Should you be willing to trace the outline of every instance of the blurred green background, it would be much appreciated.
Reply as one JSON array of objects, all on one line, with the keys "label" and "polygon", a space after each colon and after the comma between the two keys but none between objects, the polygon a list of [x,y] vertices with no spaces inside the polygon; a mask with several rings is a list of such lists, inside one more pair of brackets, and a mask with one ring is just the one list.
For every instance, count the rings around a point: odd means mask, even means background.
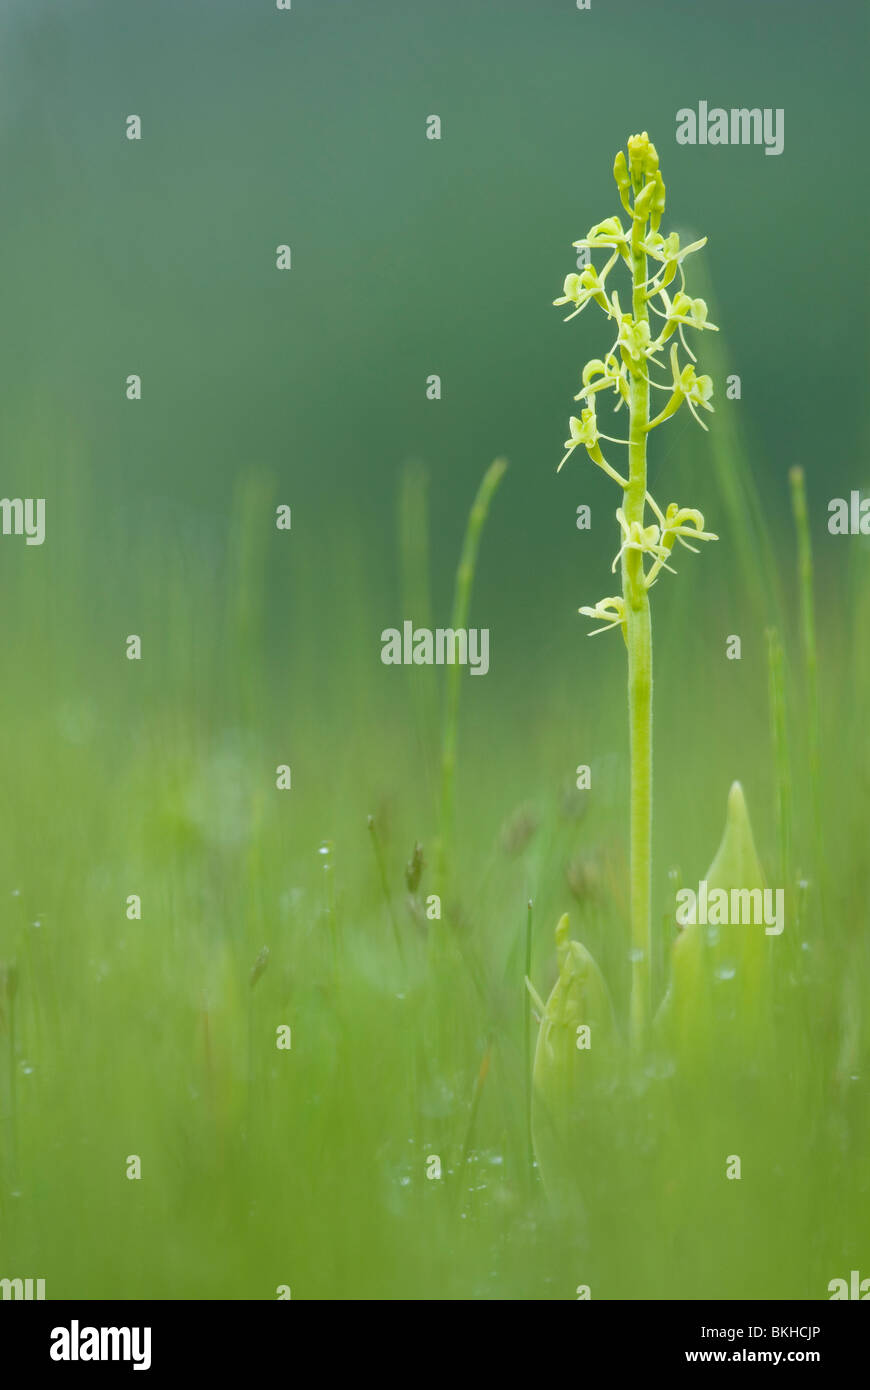
[{"label": "blurred green background", "polygon": [[[0,1274],[49,1278],[49,1297],[271,1297],[282,1282],[298,1297],[568,1297],[592,1267],[602,1296],[825,1296],[827,1281],[867,1260],[865,1190],[831,1196],[833,1151],[851,1175],[868,1108],[828,1110],[830,1077],[865,1046],[846,982],[867,984],[864,830],[870,774],[864,712],[867,540],[827,535],[827,500],[866,485],[866,286],[860,251],[868,209],[861,140],[867,20],[859,5],[624,3],[385,3],[176,0],[5,0],[0,13],[3,315],[0,420],[4,496],[46,497],[46,545],[2,538],[0,961],[6,961]],[[791,1167],[795,1208],[825,1190],[821,1254],[790,1215],[749,1255],[730,1245],[702,1276],[683,1247],[664,1256],[661,1230],[685,1219],[654,1182],[624,1201],[606,1240],[552,1214],[526,1172],[521,943],[527,897],[535,898],[534,972],[543,993],[553,979],[552,925],[570,906],[623,1011],[627,1000],[624,649],[613,635],[588,644],[577,607],[612,591],[613,487],[576,456],[555,475],[583,362],[610,347],[610,328],[591,311],[567,326],[551,303],[574,264],[571,242],[617,209],[613,155],[640,128],[656,140],[668,189],[667,225],[710,240],[687,274],[722,331],[697,348],[718,389],[709,437],[683,412],[652,442],[651,487],[658,499],[699,507],[721,539],[655,589],[658,986],[663,989],[672,867],[692,883],[713,857],[731,780],[744,781],[763,859],[777,862],[776,765],[770,734],[765,629],[775,623],[786,642],[794,834],[789,874],[829,908],[806,938],[818,972],[793,976],[815,1003],[783,1006],[808,1050],[782,1063],[808,1113],[788,1117],[817,1147]],[[490,675],[462,683],[453,945],[438,962],[406,899],[402,868],[420,838],[432,891],[442,673],[382,667],[379,636],[431,582],[431,625],[445,625],[467,512],[484,468],[498,454],[510,461],[484,533],[470,623],[492,630]],[[821,643],[824,856],[814,847],[788,469],[806,470]],[[675,112],[698,104],[785,108],[785,152],[675,145]],[[453,1166],[444,1185],[422,1180],[427,1152]],[[586,802],[569,795],[578,762],[594,770]],[[492,1162],[476,1215],[467,1173]],[[613,1117],[616,1150],[633,1146],[628,1110]],[[280,1022],[294,1024],[294,1052],[272,1056]],[[125,1154],[143,1154],[142,1186],[124,1180]],[[373,814],[388,885],[385,898],[366,817]],[[252,990],[247,973],[265,943],[271,964]],[[293,792],[274,791],[274,768],[292,764]],[[475,1076],[489,1053],[493,1067],[475,1111]],[[126,922],[124,900],[142,893],[143,922]],[[143,636],[143,662],[124,659],[127,634]],[[142,402],[124,399],[127,374],[142,375]],[[292,506],[292,532],[274,530],[279,503]],[[741,375],[741,400],[725,400],[725,373]],[[727,635],[742,635],[742,661],[725,661]],[[575,529],[577,504],[592,506],[592,531]],[[292,271],[274,269],[281,243],[292,246]],[[125,140],[125,117],[136,113],[144,138]],[[443,399],[426,399],[428,374],[441,375]],[[430,113],[442,119],[441,141],[424,138]],[[698,1212],[716,1207],[699,1176]],[[426,531],[408,519],[427,497]]]}]

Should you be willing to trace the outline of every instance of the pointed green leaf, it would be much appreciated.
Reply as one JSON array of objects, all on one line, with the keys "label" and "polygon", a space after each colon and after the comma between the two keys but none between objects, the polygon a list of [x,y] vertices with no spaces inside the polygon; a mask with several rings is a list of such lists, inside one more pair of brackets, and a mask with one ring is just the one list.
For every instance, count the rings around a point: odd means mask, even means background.
[{"label": "pointed green leaf", "polygon": [[584,1168],[599,1160],[606,1140],[602,1124],[607,1101],[618,1081],[620,1044],[607,985],[593,957],[582,944],[569,938],[569,918],[563,915],[556,928],[559,975],[544,1008],[535,1053],[532,1121],[535,1149],[545,1186],[551,1194],[561,1194],[574,1178],[582,1183]]}]

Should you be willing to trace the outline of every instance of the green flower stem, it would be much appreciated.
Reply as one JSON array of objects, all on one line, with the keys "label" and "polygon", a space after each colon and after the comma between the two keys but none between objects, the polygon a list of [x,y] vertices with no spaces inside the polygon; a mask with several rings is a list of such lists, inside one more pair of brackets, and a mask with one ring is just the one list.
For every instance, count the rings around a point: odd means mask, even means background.
[{"label": "green flower stem", "polygon": [[[623,598],[625,605],[628,658],[628,686],[631,780],[630,803],[630,899],[632,958],[632,976],[630,1016],[632,1044],[642,1046],[650,1013],[652,768],[652,651],[650,609],[641,550],[625,549],[622,561]],[[629,485],[625,492],[624,513],[629,526],[634,520],[643,525],[647,490],[647,436],[649,424],[649,387],[644,360],[629,370]],[[635,216],[632,228],[633,315],[636,322],[649,321],[646,294],[642,287],[647,279],[647,257],[639,246],[645,230],[645,220]]]}]

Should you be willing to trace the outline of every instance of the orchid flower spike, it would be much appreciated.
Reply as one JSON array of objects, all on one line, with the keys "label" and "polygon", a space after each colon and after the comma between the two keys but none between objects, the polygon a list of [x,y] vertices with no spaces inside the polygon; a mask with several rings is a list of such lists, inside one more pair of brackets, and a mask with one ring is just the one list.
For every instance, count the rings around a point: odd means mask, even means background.
[{"label": "orchid flower spike", "polygon": [[[656,149],[646,131],[632,135],[612,166],[622,214],[597,223],[573,246],[610,257],[603,269],[585,264],[596,256],[581,257],[582,272],[568,275],[556,306],[566,306],[569,319],[594,299],[612,321],[616,339],[602,357],[587,361],[576,401],[583,403],[579,418],[572,415],[563,463],[580,443],[591,458],[623,490],[617,515],[621,543],[612,565],[614,573],[621,566],[621,593],[578,610],[599,625],[589,635],[620,627],[628,654],[628,695],[631,735],[631,896],[632,983],[629,1013],[632,1053],[640,1059],[650,1040],[653,933],[651,913],[652,695],[652,632],[649,591],[673,559],[677,543],[693,551],[699,543],[716,539],[699,510],[670,503],[663,513],[648,492],[648,433],[676,413],[685,400],[694,419],[705,428],[701,415],[712,411],[712,378],[697,374],[686,334],[689,329],[715,331],[703,299],[692,298],[686,288],[685,261],[707,243],[705,237],[682,247],[679,235],[660,231],[667,196]],[[598,427],[595,413],[601,392],[611,391],[614,411],[625,407],[629,423],[618,440]],[[602,457],[601,448],[627,445],[625,478]],[[543,1025],[536,1057],[546,1056],[552,1033],[552,1024]],[[613,283],[625,272],[631,277],[629,294]],[[663,392],[664,408],[655,416],[650,399]],[[565,986],[560,944],[560,978],[556,990]]]}]

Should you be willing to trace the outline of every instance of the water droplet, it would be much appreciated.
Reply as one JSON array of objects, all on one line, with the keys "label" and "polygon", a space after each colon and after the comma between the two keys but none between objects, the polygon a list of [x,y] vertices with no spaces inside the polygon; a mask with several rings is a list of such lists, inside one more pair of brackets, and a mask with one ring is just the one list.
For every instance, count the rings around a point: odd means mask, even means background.
[{"label": "water droplet", "polygon": [[717,967],[714,972],[716,978],[724,981],[732,979],[736,976],[737,968],[735,964],[728,962]]},{"label": "water droplet", "polygon": [[634,962],[643,960],[645,954],[642,948],[634,947],[629,952],[629,960]]},{"label": "water droplet", "polygon": [[720,935],[718,926],[714,925],[708,925],[706,932],[707,945],[714,946],[718,944]]},{"label": "water droplet", "polygon": [[20,1064],[20,1070],[23,1075],[32,1075],[34,1069],[32,1065],[25,1060],[22,1060]]},{"label": "water droplet", "polygon": [[36,919],[31,924],[33,928],[41,928],[42,924],[41,919]]},{"label": "water droplet", "polygon": [[20,895],[20,890],[16,889],[11,891],[11,896],[14,897],[19,897]]}]

